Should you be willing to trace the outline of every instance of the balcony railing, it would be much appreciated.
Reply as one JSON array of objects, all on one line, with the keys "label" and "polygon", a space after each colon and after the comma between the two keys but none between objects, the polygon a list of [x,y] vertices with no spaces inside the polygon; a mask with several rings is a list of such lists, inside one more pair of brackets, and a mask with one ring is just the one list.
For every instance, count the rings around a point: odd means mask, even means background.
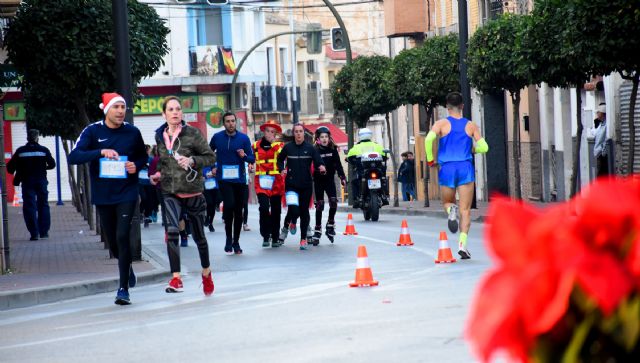
[{"label": "balcony railing", "polygon": [[[258,91],[259,95],[252,98],[252,108],[253,112],[292,112],[291,92],[289,87],[275,86],[266,85],[264,86],[260,86]],[[296,87],[297,91],[297,96],[300,100],[300,89]],[[300,103],[298,103],[298,111],[300,111]]]}]

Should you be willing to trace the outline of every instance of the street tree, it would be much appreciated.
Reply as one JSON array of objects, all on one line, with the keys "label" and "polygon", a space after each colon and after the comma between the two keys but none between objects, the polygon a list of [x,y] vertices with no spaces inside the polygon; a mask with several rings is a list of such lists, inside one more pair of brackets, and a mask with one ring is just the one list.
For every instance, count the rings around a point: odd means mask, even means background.
[{"label": "street tree", "polygon": [[636,36],[640,33],[640,8],[637,0],[572,0],[568,3],[574,4],[573,18],[577,23],[577,28],[589,49],[590,55],[599,61],[594,68],[594,74],[607,75],[613,72],[618,72],[623,78],[632,82],[632,89],[628,114],[628,125],[630,133],[629,148],[624,173],[632,174],[635,157],[635,113],[636,101],[640,79],[640,37]]},{"label": "street tree", "polygon": [[530,66],[533,74],[532,83],[546,82],[549,86],[563,88],[574,87],[577,103],[576,111],[577,131],[572,156],[572,172],[570,182],[570,196],[573,197],[578,191],[579,160],[583,129],[581,106],[582,102],[582,89],[584,84],[598,68],[602,66],[602,60],[592,50],[595,39],[584,35],[579,25],[580,21],[575,14],[575,0],[538,0],[533,11],[531,21],[528,26],[529,30],[522,35],[529,51]]},{"label": "street tree", "polygon": [[[23,2],[15,18],[9,24],[5,38],[8,59],[22,76],[22,89],[25,100],[28,127],[39,128],[43,135],[58,135],[67,141],[74,140],[91,119],[103,118],[97,107],[102,92],[112,91],[116,89],[115,55],[112,35],[113,25],[111,2],[99,0],[60,0],[56,1],[40,0],[32,0]],[[169,30],[153,8],[134,0],[128,0],[128,15],[132,86],[134,90],[141,79],[155,73],[163,63],[162,57],[168,53],[166,40]],[[78,190],[71,174],[70,183],[74,196],[78,197]],[[68,142],[63,142],[65,153],[69,152]]]},{"label": "street tree", "polygon": [[446,95],[451,92],[460,90],[459,79],[459,48],[457,35],[451,34],[446,36],[437,36],[429,38],[419,47],[403,50],[393,59],[391,70],[392,77],[390,81],[401,104],[416,104],[423,107],[427,116],[427,124],[423,125],[425,129],[429,127],[432,118],[433,112],[437,106],[445,106]]},{"label": "street tree", "polygon": [[[332,86],[331,91],[335,108],[346,112],[356,123],[360,128],[365,127],[370,117],[379,114],[385,114],[387,132],[390,150],[394,151],[392,136],[392,131],[388,113],[399,107],[398,99],[390,84],[389,70],[391,65],[391,59],[383,56],[363,56],[358,58],[352,63],[342,68]],[[397,172],[398,172],[396,156],[392,151],[391,159],[393,167],[395,187],[394,206],[398,206]]]},{"label": "street tree", "polygon": [[469,42],[467,58],[469,80],[472,86],[483,92],[500,91],[508,91],[512,100],[513,110],[513,141],[512,156],[514,163],[514,171],[515,183],[513,192],[516,199],[521,199],[520,154],[520,131],[519,106],[521,98],[520,91],[531,83],[530,52],[527,51],[527,45],[523,43],[523,34],[527,31],[531,16],[523,15],[504,14],[475,31]]}]

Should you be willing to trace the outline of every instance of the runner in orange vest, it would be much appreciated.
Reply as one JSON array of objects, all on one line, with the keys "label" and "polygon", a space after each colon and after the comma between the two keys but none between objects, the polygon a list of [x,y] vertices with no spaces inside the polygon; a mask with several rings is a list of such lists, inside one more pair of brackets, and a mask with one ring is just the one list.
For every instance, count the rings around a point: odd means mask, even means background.
[{"label": "runner in orange vest", "polygon": [[259,221],[260,227],[260,233],[263,238],[263,247],[279,247],[283,244],[278,240],[280,226],[281,208],[280,200],[284,194],[284,180],[279,171],[277,165],[277,159],[284,145],[283,143],[275,140],[276,134],[282,132],[281,128],[275,121],[269,120],[259,127],[264,134],[261,139],[253,143],[253,149],[255,156],[255,179],[254,184],[259,204],[259,209],[260,217]]}]

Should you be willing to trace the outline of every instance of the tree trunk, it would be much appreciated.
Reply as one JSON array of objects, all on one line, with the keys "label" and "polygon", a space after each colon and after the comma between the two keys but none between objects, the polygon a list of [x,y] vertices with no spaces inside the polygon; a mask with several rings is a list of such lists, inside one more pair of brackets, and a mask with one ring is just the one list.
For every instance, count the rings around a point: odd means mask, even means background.
[{"label": "tree trunk", "polygon": [[78,182],[80,197],[79,203],[80,205],[80,212],[84,219],[87,220],[87,216],[86,201],[87,198],[85,186],[86,180],[85,170],[83,165],[79,165],[77,168],[78,178]]},{"label": "tree trunk", "polygon": [[394,180],[394,200],[393,207],[399,207],[398,179],[398,170],[395,152],[394,151],[393,142],[391,134],[392,130],[391,129],[388,111],[385,115],[386,124],[387,130],[387,134],[389,142],[389,147],[392,161]]},{"label": "tree trunk", "polygon": [[570,181],[571,186],[570,189],[570,197],[576,196],[578,189],[578,178],[580,165],[579,160],[580,160],[581,140],[583,129],[582,119],[581,114],[581,88],[576,86],[576,94],[577,106],[576,104],[577,128],[576,141],[574,146],[574,150],[572,158],[572,173]]},{"label": "tree trunk", "polygon": [[515,184],[514,187],[514,196],[517,200],[522,199],[521,186],[520,163],[520,133],[519,112],[520,94],[520,90],[511,93],[512,102],[513,106],[513,149],[514,171]]},{"label": "tree trunk", "polygon": [[630,135],[629,144],[629,152],[627,162],[627,167],[626,174],[629,175],[633,174],[634,170],[635,144],[635,125],[634,121],[636,100],[638,92],[638,88],[640,81],[640,71],[636,71],[634,74],[632,79],[633,83],[630,102],[629,109],[628,122]]},{"label": "tree trunk", "polygon": [[86,163],[82,166],[84,167],[85,183],[84,182],[85,188],[86,203],[87,219],[88,223],[91,230],[95,230],[94,218],[94,214],[93,207],[91,201],[91,181],[89,167],[89,163]]},{"label": "tree trunk", "polygon": [[[81,212],[80,205],[80,197],[77,183],[75,174],[73,168],[71,164],[67,162],[67,169],[69,177],[69,185],[71,190],[72,198],[72,203],[76,208],[78,212]],[[62,144],[64,152],[65,152],[66,160],[68,160],[70,152],[69,147],[67,140],[63,140]]]}]

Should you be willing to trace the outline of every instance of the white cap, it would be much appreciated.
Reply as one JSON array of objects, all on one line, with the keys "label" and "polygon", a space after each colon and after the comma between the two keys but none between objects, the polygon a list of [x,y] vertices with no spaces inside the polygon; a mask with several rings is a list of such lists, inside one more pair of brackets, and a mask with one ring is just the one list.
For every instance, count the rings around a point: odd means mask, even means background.
[{"label": "white cap", "polygon": [[606,113],[606,105],[604,104],[602,104],[597,107],[597,112],[604,113]]},{"label": "white cap", "polygon": [[359,130],[358,135],[360,141],[367,140],[371,140],[373,134],[371,130],[365,127]]}]

